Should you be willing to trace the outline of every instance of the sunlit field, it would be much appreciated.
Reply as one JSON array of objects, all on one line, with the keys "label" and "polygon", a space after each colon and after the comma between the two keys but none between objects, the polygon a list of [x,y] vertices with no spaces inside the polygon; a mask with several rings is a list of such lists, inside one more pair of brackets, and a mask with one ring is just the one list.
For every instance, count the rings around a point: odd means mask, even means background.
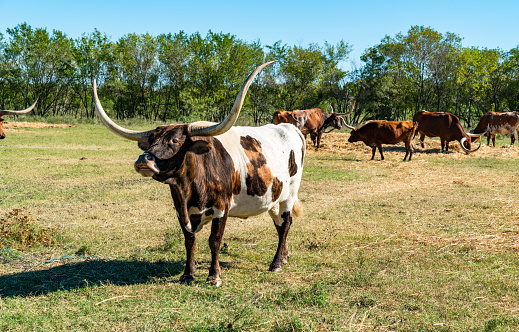
[{"label": "sunlit field", "polygon": [[300,195],[305,215],[295,220],[288,236],[290,257],[280,273],[267,272],[277,246],[277,233],[268,214],[246,219],[229,219],[220,256],[223,286],[216,288],[205,284],[211,257],[207,243],[210,227],[199,233],[197,251],[197,280],[189,286],[176,282],[184,270],[185,254],[183,239],[167,186],[135,173],[132,165],[140,153],[136,143],[122,139],[100,126],[86,125],[82,127],[60,126],[9,127],[0,146],[0,331],[408,331],[518,331],[519,322],[519,146],[510,146],[510,137],[499,137],[496,148],[485,145],[469,156],[463,153],[456,142],[450,142],[450,152],[441,154],[439,141],[427,138],[424,150],[417,145],[411,162],[403,162],[404,145],[385,146],[383,162],[378,153],[371,162],[371,149],[360,143],[347,143],[348,131],[325,134],[319,152],[308,144]]}]

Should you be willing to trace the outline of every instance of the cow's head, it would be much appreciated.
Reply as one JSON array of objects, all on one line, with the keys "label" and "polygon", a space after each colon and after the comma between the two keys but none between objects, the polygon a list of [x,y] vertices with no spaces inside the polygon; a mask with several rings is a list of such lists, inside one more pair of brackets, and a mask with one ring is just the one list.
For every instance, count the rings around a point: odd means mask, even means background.
[{"label": "cow's head", "polygon": [[301,110],[295,110],[291,112],[288,119],[288,122],[292,124],[298,128],[299,129],[301,129],[304,125],[308,119],[308,116],[306,112]]},{"label": "cow's head", "polygon": [[4,121],[2,117],[6,115],[19,115],[24,114],[29,112],[35,107],[38,100],[39,95],[33,104],[28,108],[24,110],[15,111],[7,110],[0,111],[0,139],[4,139],[5,138],[5,134],[3,130],[3,125]]},{"label": "cow's head", "polygon": [[189,157],[189,153],[202,154],[209,152],[213,147],[208,137],[223,134],[233,126],[238,117],[248,89],[255,76],[265,67],[275,61],[262,64],[252,72],[244,83],[236,98],[234,105],[228,116],[220,123],[199,122],[188,124],[175,124],[157,127],[156,129],[145,131],[135,131],[123,128],[113,122],[106,114],[98,98],[96,83],[94,79],[93,86],[94,100],[97,114],[108,129],[126,139],[138,141],[138,145],[144,152],[134,164],[136,171],[146,177],[151,177],[162,182],[176,175],[182,168],[185,158]]},{"label": "cow's head", "polygon": [[[325,120],[323,124],[322,129],[325,130],[325,133],[329,133],[335,129],[339,129],[338,130],[342,129],[343,123],[346,127],[347,125],[344,119],[344,116],[351,114],[354,110],[355,105],[355,101],[353,101],[352,106],[350,112],[346,113],[331,113]],[[331,127],[331,129],[327,131],[326,132],[326,128],[328,128]],[[333,106],[332,109],[333,111]]]},{"label": "cow's head", "polygon": [[348,138],[348,142],[353,143],[353,142],[362,141],[362,139],[360,135],[358,133],[358,128],[351,126],[346,124],[346,127],[351,130],[350,137]]},{"label": "cow's head", "polygon": [[[323,128],[325,131],[325,133],[329,133],[335,129],[339,129],[338,130],[342,129],[342,124],[344,120],[343,119],[341,115],[337,113],[331,113],[325,120],[323,124]],[[327,128],[331,128],[330,130],[326,131]]]},{"label": "cow's head", "polygon": [[[461,149],[467,154],[473,153],[474,152],[478,150],[481,146],[481,136],[485,134],[484,133],[480,134],[475,134],[463,132],[465,135],[459,141]],[[475,141],[479,140],[479,144],[476,148],[472,149],[472,143],[477,142]]]}]

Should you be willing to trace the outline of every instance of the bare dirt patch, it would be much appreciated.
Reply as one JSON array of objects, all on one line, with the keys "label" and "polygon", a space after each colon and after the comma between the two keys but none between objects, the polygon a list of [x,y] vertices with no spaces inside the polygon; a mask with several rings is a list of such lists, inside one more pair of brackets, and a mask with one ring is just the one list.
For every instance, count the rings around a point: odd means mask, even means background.
[{"label": "bare dirt patch", "polygon": [[53,124],[37,122],[9,122],[5,121],[3,125],[5,129],[19,129],[30,128],[34,129],[51,128],[69,128],[74,127],[74,126],[66,124]]}]

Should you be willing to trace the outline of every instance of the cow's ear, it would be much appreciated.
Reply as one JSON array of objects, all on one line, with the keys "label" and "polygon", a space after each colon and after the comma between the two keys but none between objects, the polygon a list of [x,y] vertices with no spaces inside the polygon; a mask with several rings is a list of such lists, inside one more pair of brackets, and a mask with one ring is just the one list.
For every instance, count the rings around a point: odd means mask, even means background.
[{"label": "cow's ear", "polygon": [[142,137],[140,137],[138,141],[138,146],[141,150],[146,151],[149,147],[148,137],[146,136]]},{"label": "cow's ear", "polygon": [[193,142],[193,144],[189,147],[189,151],[190,151],[196,154],[203,154],[209,152],[212,148],[212,144],[208,142],[201,140],[200,140]]}]

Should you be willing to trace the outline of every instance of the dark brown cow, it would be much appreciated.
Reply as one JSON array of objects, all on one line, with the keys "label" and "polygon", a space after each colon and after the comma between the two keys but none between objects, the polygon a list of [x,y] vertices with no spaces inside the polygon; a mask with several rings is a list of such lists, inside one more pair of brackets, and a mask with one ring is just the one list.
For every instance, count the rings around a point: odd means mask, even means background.
[{"label": "dark brown cow", "polygon": [[280,123],[289,123],[295,125],[299,130],[304,125],[307,119],[307,115],[306,112],[298,110],[292,111],[278,110],[273,115],[273,123],[276,125]]},{"label": "dark brown cow", "polygon": [[4,121],[2,117],[6,115],[18,115],[25,114],[31,111],[36,105],[38,98],[39,97],[37,97],[34,103],[28,108],[24,110],[15,111],[7,110],[0,111],[0,139],[4,139],[6,137],[4,132],[3,129],[3,123]]},{"label": "dark brown cow", "polygon": [[496,112],[488,112],[482,117],[473,132],[473,134],[484,134],[487,138],[487,145],[491,144],[490,143],[490,139],[492,139],[493,146],[495,147],[495,142],[497,134],[506,135],[510,135],[511,139],[511,145],[514,145],[515,139],[515,135],[519,128],[519,112],[506,112],[502,113]]},{"label": "dark brown cow", "polygon": [[195,279],[195,262],[194,253],[197,233],[207,224],[211,223],[209,242],[212,258],[206,283],[217,286],[221,285],[219,259],[219,253],[227,218],[231,216],[245,218],[268,211],[274,222],[278,235],[278,248],[269,270],[277,273],[288,258],[287,234],[292,223],[292,216],[299,213],[298,190],[300,186],[306,142],[300,131],[290,124],[270,125],[259,127],[233,127],[244,101],[246,93],[253,79],[270,62],[260,66],[248,77],[237,96],[231,112],[221,123],[199,122],[188,124],[173,124],[142,132],[125,129],[114,123],[105,113],[98,99],[95,81],[93,86],[96,109],[99,116],[108,129],[125,138],[138,141],[138,145],[144,152],[133,165],[138,173],[169,185],[178,219],[184,235],[187,259],[184,273],[180,278],[180,283],[189,283]]},{"label": "dark brown cow", "polygon": [[471,149],[471,138],[476,138],[482,135],[470,134],[465,132],[458,117],[453,114],[444,112],[435,112],[419,111],[414,115],[413,120],[414,122],[418,122],[418,127],[415,133],[420,134],[420,144],[423,149],[425,136],[432,137],[440,137],[441,143],[441,152],[448,151],[448,146],[450,141],[458,141],[463,151],[468,154],[477,151],[481,145],[481,140],[478,147],[472,150]]},{"label": "dark brown cow", "polygon": [[372,161],[374,158],[377,147],[378,147],[382,161],[384,159],[382,148],[382,144],[396,144],[404,141],[406,152],[404,159],[404,162],[409,155],[409,161],[411,160],[414,149],[412,143],[413,138],[418,124],[411,121],[395,121],[375,120],[367,123],[360,128],[356,128],[349,125],[345,125],[352,130],[351,135],[348,140],[351,143],[361,141],[372,148]]}]

